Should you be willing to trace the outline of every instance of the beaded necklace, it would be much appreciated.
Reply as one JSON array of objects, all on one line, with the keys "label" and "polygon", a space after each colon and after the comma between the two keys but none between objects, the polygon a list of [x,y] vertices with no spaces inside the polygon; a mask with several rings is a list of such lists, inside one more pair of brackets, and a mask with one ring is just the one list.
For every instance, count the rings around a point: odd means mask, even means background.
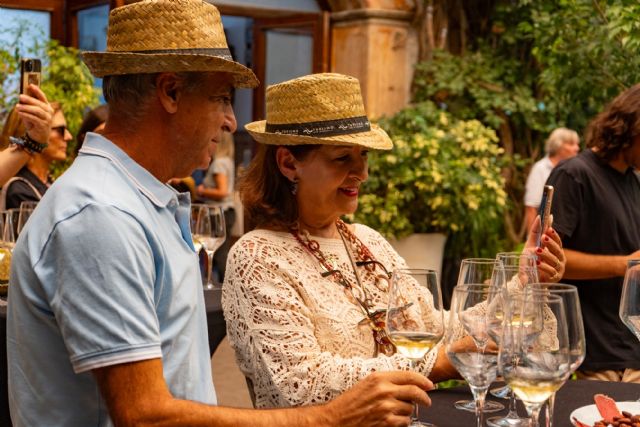
[{"label": "beaded necklace", "polygon": [[[375,270],[376,265],[384,266],[376,260],[368,248],[351,232],[343,221],[339,219],[335,223],[352,265],[355,277],[359,287],[355,288],[345,277],[341,271],[333,268],[321,250],[318,242],[310,238],[307,232],[302,235],[298,229],[291,228],[290,232],[296,239],[321,265],[325,270],[320,276],[325,277],[330,276],[348,292],[357,303],[365,317],[360,323],[368,323],[372,330],[376,346],[376,356],[380,353],[387,355],[393,355],[396,349],[386,333],[385,326],[386,310],[378,310],[372,311],[373,304],[359,276],[356,265],[361,265],[371,272]],[[347,241],[353,246],[360,261],[354,262]],[[385,277],[390,278],[385,268]]]}]

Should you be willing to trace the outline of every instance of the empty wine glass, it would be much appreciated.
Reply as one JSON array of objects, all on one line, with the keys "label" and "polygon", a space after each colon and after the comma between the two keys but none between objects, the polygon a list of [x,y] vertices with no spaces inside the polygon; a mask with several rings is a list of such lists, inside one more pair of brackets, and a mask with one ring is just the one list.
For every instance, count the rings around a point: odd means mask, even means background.
[{"label": "empty wine glass", "polygon": [[[565,381],[574,373],[584,360],[586,353],[586,343],[584,327],[578,291],[575,286],[561,283],[536,283],[530,291],[530,292],[555,295],[561,298],[564,304],[565,315],[567,324],[567,330],[569,342],[569,358],[570,368]],[[546,409],[547,427],[553,427],[553,414],[555,398],[555,391],[549,398]]]},{"label": "empty wine glass", "polygon": [[16,240],[16,236],[14,224],[14,212],[9,210],[0,212],[2,219],[2,226],[0,240],[4,246],[8,248],[12,250]]},{"label": "empty wine glass", "polygon": [[[495,268],[501,264],[499,260],[487,258],[469,258],[462,260],[457,281],[457,286],[471,284],[491,284]],[[476,403],[472,400],[460,400],[455,402],[454,406],[458,409],[465,410],[471,412],[476,412]],[[486,400],[484,403],[483,412],[488,413],[500,411],[505,408],[503,404],[494,401]]]},{"label": "empty wine glass", "polygon": [[505,306],[502,338],[500,344],[499,368],[507,383],[524,404],[531,419],[531,426],[537,427],[540,409],[547,399],[562,386],[570,374],[569,341],[563,300],[555,295],[525,291],[524,295],[510,295]]},{"label": "empty wine glass", "polygon": [[38,202],[22,202],[18,211],[18,215],[16,226],[16,232],[18,236],[21,233],[28,220],[33,212],[37,203]]},{"label": "empty wine glass", "polygon": [[619,310],[619,315],[621,320],[640,341],[640,259],[633,259],[628,261],[624,281]]},{"label": "empty wine glass", "polygon": [[[505,252],[497,254],[496,259],[501,261],[500,265],[495,267],[503,274],[494,274],[492,283],[503,290],[504,298],[508,298],[509,288],[519,292],[533,283],[538,282],[538,278],[535,254],[528,252]],[[516,399],[515,395],[508,385],[491,390],[493,396],[509,399],[509,410],[507,415],[490,418],[487,420],[487,424],[492,427],[523,427],[529,425],[529,419],[520,417],[517,412]],[[492,336],[499,344],[501,327]],[[498,307],[502,305],[502,301],[498,301]]]},{"label": "empty wine glass", "polygon": [[471,284],[467,285],[459,285],[454,288],[450,311],[450,315],[445,340],[447,356],[453,365],[468,383],[474,398],[477,427],[482,426],[485,400],[488,388],[495,379],[497,374],[497,347],[490,341],[487,322],[487,307],[490,302],[497,294],[497,289],[489,284]]},{"label": "empty wine glass", "polygon": [[201,265],[201,271],[203,279],[203,285],[205,289],[215,289],[212,280],[212,272],[213,256],[216,250],[223,244],[226,237],[223,208],[204,204],[193,204],[191,211],[191,230],[195,249],[199,256],[204,249],[207,258],[200,257]]},{"label": "empty wine glass", "polygon": [[[440,286],[436,272],[432,270],[418,269],[400,269],[393,272],[389,289],[389,302],[386,317],[386,327],[389,337],[399,353],[409,358],[412,370],[416,370],[416,363],[423,359],[441,340],[444,334],[444,318]],[[418,407],[417,402],[414,406],[414,415],[410,427],[436,427],[432,424],[418,421]]]}]

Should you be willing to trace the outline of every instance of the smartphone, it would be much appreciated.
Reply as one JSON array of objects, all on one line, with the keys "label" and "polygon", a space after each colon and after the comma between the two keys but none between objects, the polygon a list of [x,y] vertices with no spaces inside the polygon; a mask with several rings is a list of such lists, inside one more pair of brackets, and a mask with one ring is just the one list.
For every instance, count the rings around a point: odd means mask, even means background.
[{"label": "smartphone", "polygon": [[544,185],[543,193],[538,213],[540,217],[540,221],[541,227],[537,237],[537,247],[540,247],[542,237],[544,233],[549,226],[550,213],[554,191],[554,187],[549,185]]},{"label": "smartphone", "polygon": [[40,87],[41,79],[41,63],[40,59],[32,58],[22,58],[20,62],[20,93],[26,95],[29,84],[34,84]]}]

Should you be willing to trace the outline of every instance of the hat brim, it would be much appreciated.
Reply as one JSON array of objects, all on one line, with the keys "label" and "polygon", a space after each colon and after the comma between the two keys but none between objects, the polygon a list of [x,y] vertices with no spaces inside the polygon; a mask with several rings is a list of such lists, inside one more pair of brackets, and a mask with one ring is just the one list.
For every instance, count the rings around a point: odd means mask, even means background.
[{"label": "hat brim", "polygon": [[265,132],[266,124],[266,120],[262,120],[246,124],[245,128],[257,142],[272,145],[301,145],[305,144],[316,145],[326,145],[347,146],[356,145],[365,147],[376,150],[389,150],[394,147],[392,141],[386,132],[376,124],[371,123],[371,131],[341,135],[322,137],[315,137],[274,133]]},{"label": "hat brim", "polygon": [[234,76],[234,87],[241,88],[255,88],[259,83],[258,79],[250,69],[239,63],[212,55],[192,54],[147,54],[115,52],[83,52],[82,57],[92,74],[99,78],[110,75],[137,74],[143,74],[165,72],[227,72]]}]

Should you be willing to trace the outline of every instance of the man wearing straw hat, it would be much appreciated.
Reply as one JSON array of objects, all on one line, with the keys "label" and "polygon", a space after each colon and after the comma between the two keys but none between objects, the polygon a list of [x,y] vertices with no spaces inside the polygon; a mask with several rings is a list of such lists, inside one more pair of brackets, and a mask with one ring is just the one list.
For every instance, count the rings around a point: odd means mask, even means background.
[{"label": "man wearing straw hat", "polygon": [[110,15],[107,53],[87,52],[83,58],[95,76],[104,77],[103,90],[111,112],[102,135],[89,133],[74,165],[47,191],[14,249],[7,325],[11,416],[15,426],[207,425],[222,426],[332,426],[407,425],[413,401],[430,404],[425,392],[432,384],[420,375],[404,372],[373,374],[327,405],[265,412],[216,407],[207,343],[206,318],[198,265],[189,229],[189,198],[163,184],[173,177],[186,175],[210,162],[211,150],[223,131],[233,132],[237,126],[229,100],[232,87],[254,87],[258,83],[253,73],[230,57],[217,9],[200,0],[147,0],[112,10]]}]

